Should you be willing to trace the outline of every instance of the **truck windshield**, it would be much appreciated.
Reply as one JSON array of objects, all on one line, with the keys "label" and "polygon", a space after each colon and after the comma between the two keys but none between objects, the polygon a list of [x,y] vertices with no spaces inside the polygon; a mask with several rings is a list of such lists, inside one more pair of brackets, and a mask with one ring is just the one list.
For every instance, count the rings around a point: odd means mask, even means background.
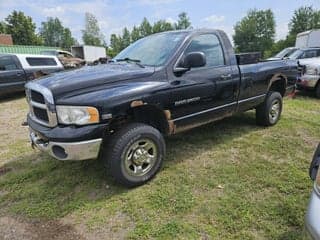
[{"label": "truck windshield", "polygon": [[295,60],[300,58],[304,52],[305,51],[299,50],[296,51],[292,53],[292,54],[287,57],[290,59]]},{"label": "truck windshield", "polygon": [[162,33],[154,35],[149,36],[139,40],[129,46],[122,51],[114,58],[115,60],[120,59],[131,59],[138,60],[141,64],[149,66],[163,66],[168,60],[172,55],[174,51],[184,38],[186,34],[185,32],[165,32],[167,33]]},{"label": "truck windshield", "polygon": [[287,57],[293,53],[298,49],[295,48],[288,48],[284,49],[273,57],[277,58],[281,58],[280,59]]}]

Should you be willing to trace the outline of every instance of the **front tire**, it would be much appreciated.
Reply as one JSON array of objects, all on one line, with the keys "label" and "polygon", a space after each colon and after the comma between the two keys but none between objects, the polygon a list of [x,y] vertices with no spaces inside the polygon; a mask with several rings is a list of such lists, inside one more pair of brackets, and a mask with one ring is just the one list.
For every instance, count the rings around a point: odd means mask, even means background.
[{"label": "front tire", "polygon": [[152,179],[161,168],[165,152],[165,142],[161,133],[156,129],[148,125],[139,123],[131,123],[126,126],[111,136],[111,141],[105,145],[106,155],[104,160],[107,161],[107,165],[110,172],[117,182],[128,187],[133,187],[141,185]]},{"label": "front tire", "polygon": [[272,126],[276,124],[279,120],[282,112],[283,102],[282,95],[278,92],[269,92],[264,102],[256,108],[256,120],[258,125],[267,126]]}]

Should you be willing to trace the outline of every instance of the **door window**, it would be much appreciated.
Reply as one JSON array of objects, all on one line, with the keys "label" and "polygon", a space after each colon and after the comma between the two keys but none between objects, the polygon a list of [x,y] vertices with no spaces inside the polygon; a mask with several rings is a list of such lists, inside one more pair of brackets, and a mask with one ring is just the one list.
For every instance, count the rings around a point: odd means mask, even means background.
[{"label": "door window", "polygon": [[14,59],[10,56],[2,56],[4,57],[0,57],[0,71],[5,71],[14,70],[18,69],[17,65],[15,64]]},{"label": "door window", "polygon": [[312,58],[317,56],[317,51],[315,50],[308,50],[310,51],[306,51],[303,56],[302,58]]},{"label": "door window", "polygon": [[191,52],[202,52],[205,54],[206,58],[206,63],[205,67],[211,67],[225,65],[224,55],[223,52],[222,47],[219,40],[217,36],[213,34],[203,34],[205,35],[200,35],[195,37],[187,48],[185,52],[185,55]]}]

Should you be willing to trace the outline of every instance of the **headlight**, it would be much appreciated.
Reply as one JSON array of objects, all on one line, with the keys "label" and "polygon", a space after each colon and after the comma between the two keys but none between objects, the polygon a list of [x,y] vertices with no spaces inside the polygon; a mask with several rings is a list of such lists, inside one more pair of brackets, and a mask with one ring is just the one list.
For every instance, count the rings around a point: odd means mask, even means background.
[{"label": "headlight", "polygon": [[306,70],[306,74],[309,75],[318,75],[318,69],[314,67],[308,67],[307,65]]},{"label": "headlight", "polygon": [[63,106],[60,105],[56,106],[57,114],[59,123],[64,124],[68,124],[83,125],[97,123],[99,122],[99,113],[97,109],[93,107],[81,106]]}]

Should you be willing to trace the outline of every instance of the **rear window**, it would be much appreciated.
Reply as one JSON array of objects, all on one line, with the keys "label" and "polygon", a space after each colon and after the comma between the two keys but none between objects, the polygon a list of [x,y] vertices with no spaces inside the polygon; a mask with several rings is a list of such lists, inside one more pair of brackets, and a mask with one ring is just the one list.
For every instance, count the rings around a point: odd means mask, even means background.
[{"label": "rear window", "polygon": [[57,63],[54,58],[49,58],[27,57],[26,59],[30,66],[56,66],[57,64]]}]

